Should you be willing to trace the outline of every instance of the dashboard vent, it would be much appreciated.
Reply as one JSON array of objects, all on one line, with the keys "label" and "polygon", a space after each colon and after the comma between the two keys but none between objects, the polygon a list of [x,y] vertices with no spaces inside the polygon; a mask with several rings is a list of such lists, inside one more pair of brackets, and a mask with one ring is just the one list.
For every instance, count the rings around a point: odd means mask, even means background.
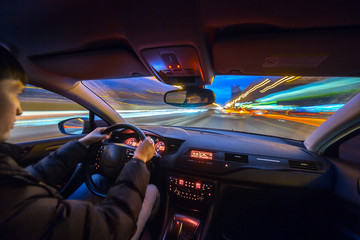
[{"label": "dashboard vent", "polygon": [[225,161],[239,162],[244,163],[248,163],[248,155],[237,154],[225,153]]},{"label": "dashboard vent", "polygon": [[294,168],[298,169],[309,170],[318,171],[320,166],[319,163],[311,161],[301,161],[289,160],[289,162],[290,168]]}]

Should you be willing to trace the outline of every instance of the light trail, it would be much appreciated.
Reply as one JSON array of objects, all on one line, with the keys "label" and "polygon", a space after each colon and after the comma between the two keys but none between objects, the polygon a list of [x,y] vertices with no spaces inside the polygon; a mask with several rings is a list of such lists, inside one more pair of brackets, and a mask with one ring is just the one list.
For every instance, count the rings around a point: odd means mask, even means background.
[{"label": "light trail", "polygon": [[296,77],[294,76],[290,77],[286,76],[278,80],[269,86],[259,91],[262,93],[263,93],[273,88],[274,88],[282,83],[294,78]]},{"label": "light trail", "polygon": [[271,94],[265,97],[255,100],[258,102],[283,101],[299,100],[307,98],[325,97],[328,96],[351,92],[358,92],[360,89],[360,78],[331,78],[323,81],[312,83],[306,85],[295,87],[291,89]]},{"label": "light trail", "polygon": [[233,105],[237,102],[240,101],[240,100],[245,98],[251,93],[257,89],[262,87],[266,85],[266,84],[270,82],[270,81],[268,78],[266,79],[260,83],[254,86],[250,89],[244,93],[240,95],[240,96],[233,100],[229,103],[226,104],[225,107],[229,107]]},{"label": "light trail", "polygon": [[[17,117],[17,121],[15,122],[15,126],[27,127],[28,126],[56,125],[61,121],[71,118],[75,118],[88,117],[88,111],[30,111],[28,112],[24,112],[21,116]],[[188,114],[208,111],[208,109],[201,108],[203,109],[183,109],[169,110],[171,109],[154,111],[148,110],[142,110],[138,111],[134,110],[122,110],[116,111],[124,118],[134,118],[165,115],[177,114],[181,113],[182,114]]]},{"label": "light trail", "polygon": [[[268,118],[285,120],[290,121],[302,123],[318,127],[324,122],[328,119],[313,118],[299,117],[294,117],[282,115],[274,114],[261,114],[260,116],[266,117]],[[252,115],[259,116],[258,114],[254,114]]]}]

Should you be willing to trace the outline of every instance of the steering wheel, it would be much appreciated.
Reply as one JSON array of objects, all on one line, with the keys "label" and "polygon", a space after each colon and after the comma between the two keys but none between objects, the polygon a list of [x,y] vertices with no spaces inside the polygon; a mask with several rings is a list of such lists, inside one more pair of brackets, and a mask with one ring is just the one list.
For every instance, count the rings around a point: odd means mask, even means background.
[{"label": "steering wheel", "polygon": [[[115,181],[117,177],[126,163],[126,161],[131,159],[136,148],[122,143],[100,143],[102,142],[90,146],[89,157],[84,165],[84,169],[85,181],[86,185],[91,192],[95,195],[101,197],[105,197],[107,193],[103,193],[99,188],[94,182],[92,178],[92,174],[99,174],[105,177],[111,185]],[[107,134],[114,131],[118,129],[129,129],[133,131],[137,134],[141,141],[145,139],[146,137],[142,130],[135,126],[130,124],[124,123],[120,123],[111,126],[102,131],[102,134]]]}]

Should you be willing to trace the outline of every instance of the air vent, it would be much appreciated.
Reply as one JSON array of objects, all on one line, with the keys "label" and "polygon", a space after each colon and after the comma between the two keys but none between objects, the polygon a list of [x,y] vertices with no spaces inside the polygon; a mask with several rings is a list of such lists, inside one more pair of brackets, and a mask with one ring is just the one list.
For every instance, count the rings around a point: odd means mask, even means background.
[{"label": "air vent", "polygon": [[308,161],[299,161],[289,160],[289,162],[290,168],[294,168],[298,169],[309,170],[318,171],[320,166],[320,164],[316,162]]},{"label": "air vent", "polygon": [[225,153],[225,161],[240,162],[244,163],[248,163],[248,157],[247,155],[237,154]]}]

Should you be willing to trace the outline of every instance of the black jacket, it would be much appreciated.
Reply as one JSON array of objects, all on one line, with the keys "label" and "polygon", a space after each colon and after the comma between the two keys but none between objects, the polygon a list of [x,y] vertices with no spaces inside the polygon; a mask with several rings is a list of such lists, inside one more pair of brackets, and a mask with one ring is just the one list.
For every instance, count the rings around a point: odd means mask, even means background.
[{"label": "black jacket", "polygon": [[136,229],[136,223],[142,204],[150,175],[145,165],[142,161],[135,159],[128,162],[103,201],[97,205],[93,205],[89,202],[73,200],[65,200],[51,187],[63,182],[65,176],[74,170],[77,163],[85,158],[87,149],[77,142],[70,142],[65,145],[36,164],[22,169],[14,159],[18,156],[12,151],[4,150],[4,144],[0,144],[0,183],[0,239],[111,239],[129,239]]}]

